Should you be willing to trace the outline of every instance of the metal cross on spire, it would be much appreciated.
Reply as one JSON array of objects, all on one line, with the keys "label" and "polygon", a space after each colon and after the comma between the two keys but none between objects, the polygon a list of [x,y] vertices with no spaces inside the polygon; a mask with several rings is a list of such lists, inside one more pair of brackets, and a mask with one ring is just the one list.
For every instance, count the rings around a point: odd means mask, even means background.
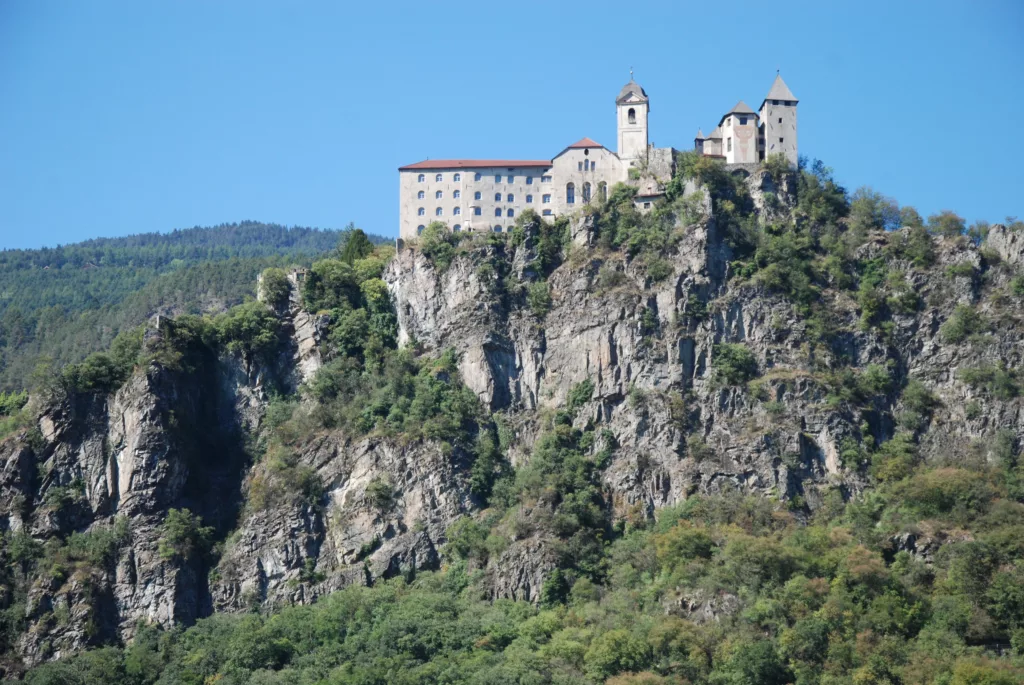
[{"label": "metal cross on spire", "polygon": [[633,68],[634,67],[630,66],[630,76],[631,82],[633,79]]}]

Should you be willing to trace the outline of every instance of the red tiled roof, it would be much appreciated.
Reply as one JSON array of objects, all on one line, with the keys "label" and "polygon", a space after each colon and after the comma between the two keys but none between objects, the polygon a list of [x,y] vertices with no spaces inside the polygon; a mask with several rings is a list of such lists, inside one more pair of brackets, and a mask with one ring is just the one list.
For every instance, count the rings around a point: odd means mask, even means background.
[{"label": "red tiled roof", "polygon": [[445,169],[511,167],[548,167],[552,166],[551,160],[482,160],[456,159],[454,160],[428,160],[400,167],[398,171],[421,169]]},{"label": "red tiled roof", "polygon": [[604,147],[604,146],[591,139],[587,137],[585,137],[577,142],[569,146],[569,149],[584,148],[600,148]]}]

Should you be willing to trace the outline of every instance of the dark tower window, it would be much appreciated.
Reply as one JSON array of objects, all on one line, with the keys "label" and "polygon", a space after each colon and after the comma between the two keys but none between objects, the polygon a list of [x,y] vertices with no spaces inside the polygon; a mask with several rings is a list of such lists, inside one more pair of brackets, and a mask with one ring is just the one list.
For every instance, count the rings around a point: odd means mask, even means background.
[{"label": "dark tower window", "polygon": [[636,116],[635,109],[631,108],[628,111],[628,123],[632,124],[636,124]]}]

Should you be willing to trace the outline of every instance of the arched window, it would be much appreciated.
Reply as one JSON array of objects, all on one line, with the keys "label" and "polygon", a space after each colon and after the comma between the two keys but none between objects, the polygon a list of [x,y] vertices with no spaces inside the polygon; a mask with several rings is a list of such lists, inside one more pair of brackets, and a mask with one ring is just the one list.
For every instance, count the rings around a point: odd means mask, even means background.
[{"label": "arched window", "polygon": [[435,180],[437,182],[441,182],[443,179],[443,174],[438,173],[437,175],[436,173]]},{"label": "arched window", "polygon": [[425,214],[425,208],[421,207],[419,208],[418,209],[418,216],[424,216]]},{"label": "arched window", "polygon": [[460,224],[455,224],[453,227],[453,231],[455,232],[459,232],[463,229],[462,228]]},{"label": "arched window", "polygon": [[423,225],[419,225],[417,228],[417,235],[422,234],[423,230],[424,232],[425,226]]},{"label": "arched window", "polygon": [[598,187],[599,198],[602,202],[607,201],[607,182],[601,182]]},{"label": "arched window", "polygon": [[502,212],[501,208],[496,208],[495,211],[495,215],[496,217],[500,217],[502,216]]},{"label": "arched window", "polygon": [[436,216],[442,216],[443,214],[443,210],[441,207],[437,207],[439,208],[436,208],[435,213]]},{"label": "arched window", "polygon": [[496,174],[495,177],[495,181],[496,183],[500,183],[502,178],[501,174]]},{"label": "arched window", "polygon": [[456,190],[454,191],[453,192],[453,198],[458,199],[461,197],[461,192],[460,190]]},{"label": "arched window", "polygon": [[482,174],[478,173],[475,173],[474,180],[476,181],[480,181],[482,178]]},{"label": "arched window", "polygon": [[636,124],[636,113],[634,108],[630,108],[628,111],[628,123],[632,124]]},{"label": "arched window", "polygon": [[501,193],[496,193],[494,198],[496,202],[501,202],[502,198],[502,197]]},{"label": "arched window", "polygon": [[533,201],[533,196],[528,194],[525,198],[526,203],[532,203]]},{"label": "arched window", "polygon": [[435,199],[442,199],[443,195],[443,192],[439,190],[435,192]]},{"label": "arched window", "polygon": [[574,204],[575,200],[575,187],[573,183],[568,183],[566,187],[566,204]]},{"label": "arched window", "polygon": [[495,225],[493,229],[493,231],[497,233],[501,233],[502,231],[502,227],[499,225]]},{"label": "arched window", "polygon": [[417,199],[424,199],[425,197],[425,192],[421,190],[422,191],[419,191],[417,195]]},{"label": "arched window", "polygon": [[533,177],[531,176],[527,176],[526,179],[526,183],[527,185],[531,185],[533,182]]},{"label": "arched window", "polygon": [[454,208],[453,209],[453,215],[460,215],[461,213],[461,209],[460,207],[456,207]]},{"label": "arched window", "polygon": [[461,174],[459,173],[455,173],[453,179],[454,182],[460,182],[461,180]]},{"label": "arched window", "polygon": [[507,182],[510,184],[514,183],[514,175],[509,175],[507,178]]},{"label": "arched window", "polygon": [[514,202],[514,195],[510,193],[510,194],[507,195],[507,202],[511,203]]},{"label": "arched window", "polygon": [[419,174],[418,177],[418,182],[422,182],[421,183],[425,181],[425,175],[423,174]]},{"label": "arched window", "polygon": [[480,191],[476,191],[474,194],[474,199],[476,200],[480,200],[482,196]]},{"label": "arched window", "polygon": [[507,211],[507,218],[508,216],[510,218],[514,216],[514,210],[511,208],[510,207]]},{"label": "arched window", "polygon": [[591,185],[589,182],[585,182],[583,188],[583,200],[585,203],[589,203],[591,199]]}]

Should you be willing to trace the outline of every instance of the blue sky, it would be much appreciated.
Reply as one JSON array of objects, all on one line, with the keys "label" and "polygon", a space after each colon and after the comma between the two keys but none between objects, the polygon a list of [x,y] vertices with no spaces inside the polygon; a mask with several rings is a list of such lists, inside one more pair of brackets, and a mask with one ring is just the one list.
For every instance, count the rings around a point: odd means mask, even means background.
[{"label": "blue sky", "polygon": [[84,239],[253,219],[292,225],[341,227],[351,221],[371,232],[397,236],[398,166],[431,157],[546,158],[585,135],[614,148],[614,98],[632,66],[652,101],[651,141],[689,149],[698,126],[707,130],[740,98],[756,109],[778,69],[799,99],[800,152],[825,161],[850,190],[867,184],[926,214],[950,208],[972,221],[1024,214],[1024,136],[1019,121],[1024,105],[1024,3],[1018,2],[675,2],[525,2],[519,10],[507,2],[245,2],[181,0],[175,2],[0,0],[0,248],[51,245]]}]

